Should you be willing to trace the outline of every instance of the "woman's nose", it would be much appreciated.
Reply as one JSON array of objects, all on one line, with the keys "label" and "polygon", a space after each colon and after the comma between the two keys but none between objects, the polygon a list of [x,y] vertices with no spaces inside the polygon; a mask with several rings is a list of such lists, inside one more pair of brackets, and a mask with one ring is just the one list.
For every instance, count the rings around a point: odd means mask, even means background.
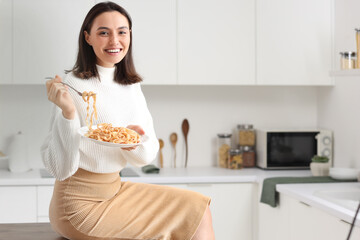
[{"label": "woman's nose", "polygon": [[114,44],[115,45],[119,43],[119,39],[117,35],[116,34],[112,34],[110,37],[110,44]]}]

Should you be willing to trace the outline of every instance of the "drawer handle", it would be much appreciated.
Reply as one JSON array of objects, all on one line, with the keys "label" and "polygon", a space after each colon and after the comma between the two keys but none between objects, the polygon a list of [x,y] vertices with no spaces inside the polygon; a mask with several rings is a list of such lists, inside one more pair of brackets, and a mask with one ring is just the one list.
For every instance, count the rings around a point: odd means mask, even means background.
[{"label": "drawer handle", "polygon": [[306,203],[301,201],[298,202],[308,207],[310,207],[312,206]]},{"label": "drawer handle", "polygon": [[212,185],[213,184],[208,184],[204,183],[206,184],[198,183],[188,183],[187,185],[190,187],[211,187]]},{"label": "drawer handle", "polygon": [[340,221],[345,223],[349,225],[350,225],[352,224],[342,219],[340,219]]}]

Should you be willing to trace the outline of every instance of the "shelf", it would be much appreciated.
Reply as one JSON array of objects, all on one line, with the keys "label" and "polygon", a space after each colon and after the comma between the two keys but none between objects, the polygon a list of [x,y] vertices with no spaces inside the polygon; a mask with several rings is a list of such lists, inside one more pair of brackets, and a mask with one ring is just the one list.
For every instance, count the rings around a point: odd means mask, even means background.
[{"label": "shelf", "polygon": [[330,71],[330,76],[334,77],[339,76],[360,76],[360,69],[351,69],[347,70],[340,70]]}]

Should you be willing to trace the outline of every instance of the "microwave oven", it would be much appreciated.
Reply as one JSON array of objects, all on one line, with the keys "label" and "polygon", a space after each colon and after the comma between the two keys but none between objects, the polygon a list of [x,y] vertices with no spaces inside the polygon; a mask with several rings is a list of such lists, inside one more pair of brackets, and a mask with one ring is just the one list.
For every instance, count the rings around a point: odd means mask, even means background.
[{"label": "microwave oven", "polygon": [[329,158],[330,167],[332,165],[333,157],[333,136],[332,131],[328,130],[266,130],[256,129],[256,141],[257,163],[257,167],[264,169],[309,169],[310,167],[311,160],[314,155],[325,156]]}]

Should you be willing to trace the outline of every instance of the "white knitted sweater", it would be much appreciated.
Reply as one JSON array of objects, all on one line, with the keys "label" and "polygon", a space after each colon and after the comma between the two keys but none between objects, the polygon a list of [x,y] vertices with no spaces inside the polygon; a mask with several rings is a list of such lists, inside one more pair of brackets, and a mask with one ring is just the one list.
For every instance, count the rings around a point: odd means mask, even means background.
[{"label": "white knitted sweater", "polygon": [[149,139],[139,146],[134,150],[128,151],[117,148],[109,147],[97,144],[90,140],[82,138],[76,131],[81,127],[86,126],[86,109],[87,105],[80,96],[70,89],[69,90],[75,104],[77,112],[75,118],[72,120],[65,119],[60,108],[53,104],[51,113],[50,130],[48,135],[41,147],[41,153],[44,164],[47,170],[57,179],[61,181],[71,176],[80,168],[97,173],[109,173],[119,171],[126,166],[127,162],[139,167],[146,165],[153,161],[159,148],[153,125],[153,121],[149,111],[139,83],[130,85],[121,85],[113,81],[114,77],[115,68],[107,68],[96,66],[100,76],[100,80],[96,78],[85,80],[77,78],[71,73],[67,74],[63,80],[81,92],[88,91],[94,91],[97,95],[97,100],[96,104],[98,112],[98,119],[92,124],[105,123],[111,123],[115,126],[141,125]]}]

